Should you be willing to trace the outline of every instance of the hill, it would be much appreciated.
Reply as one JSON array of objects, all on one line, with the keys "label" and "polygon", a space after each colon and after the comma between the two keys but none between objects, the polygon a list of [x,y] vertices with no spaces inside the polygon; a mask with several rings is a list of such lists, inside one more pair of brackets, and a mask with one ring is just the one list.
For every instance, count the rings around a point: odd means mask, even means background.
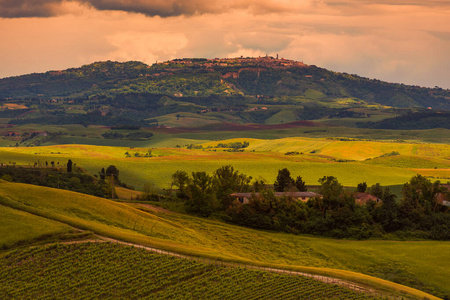
[{"label": "hill", "polygon": [[[267,57],[253,58],[213,59],[178,59],[149,66],[139,62],[98,62],[78,68],[0,79],[0,98],[4,108],[0,112],[0,117],[11,124],[62,124],[105,125],[130,124],[143,126],[160,125],[165,119],[159,116],[174,114],[178,120],[181,113],[193,113],[219,122],[272,124],[302,120],[355,118],[361,121],[378,121],[372,117],[382,110],[389,116],[397,116],[413,110],[419,110],[431,107],[435,110],[450,109],[450,91],[437,88],[426,88],[389,83],[344,73],[337,73],[316,66],[290,60]],[[387,107],[402,109],[394,110]],[[443,126],[438,122],[436,126]]]},{"label": "hill", "polygon": [[[15,183],[0,182],[0,207],[6,207],[5,214],[15,210],[50,220],[55,232],[63,232],[67,230],[66,225],[125,241],[190,255],[213,258],[226,262],[236,262],[252,265],[281,268],[341,278],[389,291],[405,291],[409,296],[416,295],[422,298],[426,295],[408,288],[367,275],[374,276],[407,285],[442,296],[446,295],[450,292],[446,284],[450,268],[445,257],[449,246],[447,242],[425,241],[344,241],[254,230],[180,214],[154,211],[137,204],[125,204],[91,196],[66,191]],[[0,230],[14,230],[16,242],[32,238],[29,233],[11,225]],[[13,240],[3,246],[9,248]],[[5,243],[3,233],[0,242]],[[40,233],[36,230],[35,237],[39,237]],[[55,224],[64,224],[58,228]],[[14,218],[10,218],[15,225]]]}]

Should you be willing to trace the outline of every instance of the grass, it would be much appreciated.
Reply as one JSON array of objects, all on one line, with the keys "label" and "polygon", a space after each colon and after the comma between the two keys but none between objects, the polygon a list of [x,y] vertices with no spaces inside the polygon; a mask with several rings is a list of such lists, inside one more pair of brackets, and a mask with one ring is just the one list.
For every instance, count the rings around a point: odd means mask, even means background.
[{"label": "grass", "polygon": [[378,182],[384,185],[403,184],[416,174],[414,171],[383,166],[373,166],[356,162],[339,163],[317,156],[287,156],[280,153],[267,152],[261,153],[234,153],[179,149],[155,149],[151,152],[158,157],[145,158],[125,157],[125,151],[134,155],[134,152],[147,152],[147,149],[108,147],[99,147],[79,145],[66,145],[64,146],[24,148],[6,148],[0,149],[0,162],[4,163],[15,162],[19,165],[32,165],[36,162],[54,161],[62,167],[70,159],[79,166],[94,174],[98,173],[103,166],[115,165],[119,170],[121,179],[128,184],[134,185],[136,189],[141,189],[145,183],[155,184],[158,188],[169,188],[172,174],[178,170],[184,170],[188,172],[203,171],[210,173],[224,165],[231,164],[239,171],[255,178],[263,178],[270,183],[275,180],[278,170],[287,167],[293,175],[301,175],[308,185],[316,185],[319,178],[331,175],[335,176],[343,185],[354,186],[363,181],[370,185]]},{"label": "grass", "polygon": [[443,144],[425,144],[407,143],[389,142],[367,141],[353,141],[334,139],[327,139],[307,138],[293,137],[291,138],[284,138],[272,140],[253,140],[247,150],[264,151],[274,151],[282,153],[293,151],[308,153],[312,151],[316,151],[323,155],[338,159],[364,160],[369,158],[373,158],[395,151],[405,155],[415,155],[418,157],[427,157],[431,156],[448,160],[450,157],[450,146]]},{"label": "grass", "polygon": [[[94,174],[98,173],[101,168],[114,164],[120,171],[120,179],[140,190],[146,183],[155,184],[157,188],[169,188],[172,174],[178,170],[184,170],[188,172],[203,171],[211,173],[223,165],[232,164],[237,170],[254,178],[264,178],[269,184],[275,180],[278,170],[287,167],[295,177],[299,175],[310,185],[316,185],[319,178],[331,175],[337,177],[340,182],[347,186],[354,186],[364,181],[371,185],[377,183],[384,185],[402,185],[417,173],[437,178],[448,177],[450,149],[449,145],[433,144],[420,144],[366,141],[345,141],[326,139],[288,138],[273,140],[266,140],[245,138],[220,141],[223,143],[248,141],[251,145],[242,153],[223,152],[223,149],[192,150],[175,148],[146,148],[75,145],[59,145],[46,147],[8,148],[0,148],[0,162],[5,164],[32,165],[36,162],[41,163],[55,161],[61,168],[70,159],[79,166]],[[379,156],[396,150],[403,155],[365,160]],[[135,153],[145,154],[150,149],[154,158],[134,157]],[[216,147],[219,141],[203,143],[203,147]],[[294,155],[283,155],[291,150],[304,154]],[[336,162],[336,160],[355,160],[356,158],[363,161]],[[132,157],[126,157],[125,152],[130,153]]]},{"label": "grass", "polygon": [[124,200],[130,200],[131,198],[135,198],[142,195],[143,193],[139,191],[132,190],[123,188],[124,187],[115,187],[115,192],[118,198]]},{"label": "grass", "polygon": [[[397,156],[390,156],[377,158],[368,160],[363,163],[373,165],[381,165],[385,166],[412,169],[450,169],[450,160],[442,158],[437,158],[422,156],[402,155]],[[436,174],[442,170],[435,170]]]},{"label": "grass", "polygon": [[41,237],[47,237],[55,235],[68,234],[72,229],[70,226],[34,215],[23,211],[0,205],[0,246],[4,248],[8,248],[14,245],[26,243],[27,241],[39,239]]},{"label": "grass", "polygon": [[288,109],[290,110],[283,110],[275,114],[269,118],[265,120],[265,124],[270,125],[270,124],[274,124],[287,123],[296,121],[296,117],[293,111],[295,111],[292,109]]},{"label": "grass", "polygon": [[206,125],[216,123],[220,120],[210,115],[197,114],[195,113],[182,112],[180,113],[175,113],[161,116],[157,117],[158,123],[160,124],[164,124],[164,126],[177,127],[183,126],[193,127]]},{"label": "grass", "polygon": [[309,99],[313,99],[316,100],[325,97],[325,96],[322,92],[312,89],[308,89],[304,92],[304,96]]},{"label": "grass", "polygon": [[450,294],[450,288],[447,283],[450,267],[450,263],[446,256],[450,249],[450,243],[430,241],[358,241],[338,240],[260,231],[226,224],[212,220],[208,220],[180,214],[145,211],[136,204],[128,205],[90,196],[59,190],[22,184],[2,182],[0,186],[0,204],[18,209],[102,235],[144,245],[153,246],[190,255],[198,255],[231,261],[260,265],[283,267],[304,271],[341,277],[386,289],[400,290],[404,288],[363,274],[372,275],[394,281],[427,291],[441,296]]}]

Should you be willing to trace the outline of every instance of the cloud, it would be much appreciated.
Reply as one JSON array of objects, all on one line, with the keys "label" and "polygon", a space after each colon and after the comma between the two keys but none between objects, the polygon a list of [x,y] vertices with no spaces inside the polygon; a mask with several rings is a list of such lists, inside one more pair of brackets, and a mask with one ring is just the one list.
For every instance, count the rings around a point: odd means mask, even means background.
[{"label": "cloud", "polygon": [[262,15],[282,13],[304,13],[323,14],[357,15],[374,14],[386,7],[422,7],[426,8],[441,7],[450,8],[450,2],[446,0],[423,1],[413,0],[382,0],[374,2],[369,0],[0,0],[0,17],[7,18],[40,17],[51,17],[71,13],[63,8],[68,3],[77,3],[101,11],[117,11],[139,13],[148,16],[172,17],[177,16],[193,16],[207,14],[222,14],[237,10],[245,11],[253,15]]},{"label": "cloud", "polygon": [[[449,1],[387,0],[374,1],[364,0],[250,0],[165,0],[71,0],[0,0],[0,77],[78,66],[100,60],[139,60],[149,64],[159,61],[187,57],[223,57],[276,55],[335,70],[383,80],[449,88],[450,64],[447,56],[450,52]],[[29,16],[40,16],[43,18],[25,18]]]},{"label": "cloud", "polygon": [[58,6],[64,1],[60,0],[0,0],[0,17],[9,18],[34,17],[48,17],[56,15],[58,10]]},{"label": "cloud", "polygon": [[[285,11],[289,11],[292,7],[293,0],[221,0],[0,0],[0,17],[7,18],[36,17],[47,17],[60,15],[67,12],[60,7],[65,3],[70,2],[80,3],[99,10],[107,10],[140,13],[149,16],[171,17],[172,16],[189,16],[207,14],[218,14],[232,10],[245,10],[253,14],[267,14]],[[302,2],[308,2],[311,0],[303,0]]]}]

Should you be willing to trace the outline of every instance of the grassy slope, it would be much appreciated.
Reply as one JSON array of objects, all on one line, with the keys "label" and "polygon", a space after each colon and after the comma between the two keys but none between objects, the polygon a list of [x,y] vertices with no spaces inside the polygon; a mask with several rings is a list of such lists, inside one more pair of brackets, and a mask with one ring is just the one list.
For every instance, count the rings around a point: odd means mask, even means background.
[{"label": "grassy slope", "polygon": [[66,223],[76,227],[93,231],[99,234],[128,241],[185,253],[209,256],[221,259],[285,267],[342,277],[386,287],[393,285],[350,272],[336,270],[340,269],[371,274],[442,294],[450,294],[450,289],[446,283],[449,275],[450,265],[445,255],[450,249],[449,242],[418,241],[414,242],[374,241],[344,241],[259,231],[225,224],[220,222],[197,218],[185,215],[143,212],[125,204],[117,203],[108,200],[70,192],[28,185],[0,182],[0,203]]},{"label": "grassy slope", "polygon": [[7,247],[20,243],[46,236],[69,233],[72,229],[70,226],[57,222],[43,218],[37,216],[23,211],[0,205],[0,246]]}]

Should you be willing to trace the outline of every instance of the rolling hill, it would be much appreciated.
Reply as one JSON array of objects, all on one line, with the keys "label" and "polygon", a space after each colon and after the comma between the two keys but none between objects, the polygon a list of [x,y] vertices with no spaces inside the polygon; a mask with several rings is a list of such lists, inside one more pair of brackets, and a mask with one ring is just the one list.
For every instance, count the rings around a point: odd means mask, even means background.
[{"label": "rolling hill", "polygon": [[[441,296],[450,293],[446,284],[449,268],[446,264],[445,256],[448,251],[449,244],[445,242],[427,241],[344,241],[254,230],[226,224],[221,222],[172,213],[155,211],[139,204],[123,204],[104,199],[66,191],[1,181],[0,186],[0,205],[3,215],[9,216],[12,224],[0,230],[14,232],[15,240],[5,240],[5,234],[0,235],[4,249],[9,249],[20,241],[25,241],[48,234],[37,227],[33,233],[29,233],[14,225],[24,220],[31,225],[36,223],[36,219],[45,220],[54,234],[65,232],[71,227],[108,237],[145,246],[149,246],[184,254],[212,258],[225,262],[232,262],[250,265],[272,267],[337,277],[382,290],[401,292],[412,297],[423,297],[427,295],[406,287],[377,278],[382,278],[410,286]],[[17,215],[27,216],[15,219]]]},{"label": "rolling hill", "polygon": [[[173,114],[178,121],[181,113],[189,113],[217,122],[274,124],[302,120],[353,118],[363,123],[380,121],[375,117],[382,111],[390,117],[418,111],[429,128],[443,127],[448,129],[446,110],[450,109],[450,91],[437,88],[426,88],[389,83],[344,73],[337,73],[319,67],[285,59],[277,59],[270,57],[253,58],[215,59],[178,59],[149,66],[139,62],[98,62],[78,68],[0,79],[0,97],[3,108],[0,112],[0,117],[11,124],[61,124],[106,125],[129,124],[145,126],[158,125],[173,121],[158,117]],[[370,124],[377,129],[394,125]],[[409,124],[407,128],[419,128],[416,124]],[[439,119],[431,123],[427,118]]]}]

